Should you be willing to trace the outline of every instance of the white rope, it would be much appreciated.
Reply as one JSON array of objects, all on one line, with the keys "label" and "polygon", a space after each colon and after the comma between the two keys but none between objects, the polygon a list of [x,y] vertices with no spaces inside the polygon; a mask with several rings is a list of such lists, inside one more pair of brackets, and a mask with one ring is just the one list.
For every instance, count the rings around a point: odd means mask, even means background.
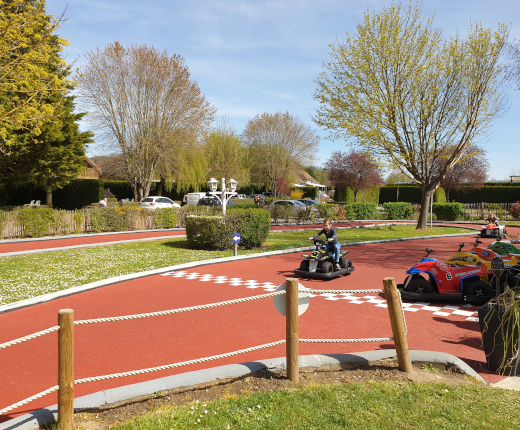
[{"label": "white rope", "polygon": [[23,400],[10,406],[0,410],[0,415],[1,415],[12,410],[31,402],[32,401],[58,390],[59,386],[57,385],[55,386],[50,388],[37,394]]},{"label": "white rope", "polygon": [[299,343],[356,343],[375,342],[379,342],[394,341],[393,337],[389,338],[376,338],[354,339],[299,339]]},{"label": "white rope", "polygon": [[14,345],[46,334],[59,330],[59,326],[55,326],[41,331],[19,338],[2,344],[0,344],[0,349],[6,348]]},{"label": "white rope", "polygon": [[303,292],[315,294],[342,294],[373,293],[384,293],[384,289],[378,290],[374,290],[376,289],[370,290],[320,290],[304,289],[300,289],[299,292]]},{"label": "white rope", "polygon": [[74,381],[75,384],[79,384],[88,382],[105,380],[148,373],[169,369],[215,360],[258,350],[275,346],[286,343],[285,339],[278,341],[244,349],[228,353],[182,362],[156,367],[120,373],[88,378],[80,379]]},{"label": "white rope", "polygon": [[167,315],[197,310],[213,308],[217,307],[260,299],[286,294],[286,290],[261,295],[226,301],[203,305],[199,305],[190,307],[147,313],[122,316],[95,319],[85,320],[79,320],[74,322],[75,325],[81,325],[97,323],[119,321]]},{"label": "white rope", "polygon": [[[148,373],[185,366],[229,357],[245,353],[259,350],[275,346],[286,343],[285,339],[274,342],[256,346],[228,353],[177,363],[151,368],[114,374],[105,375],[96,377],[86,378],[75,380],[73,384],[79,384],[89,382],[98,381]],[[22,406],[47,394],[49,394],[59,389],[58,385],[55,386],[35,395],[23,400],[4,409],[0,410],[0,415]]]}]

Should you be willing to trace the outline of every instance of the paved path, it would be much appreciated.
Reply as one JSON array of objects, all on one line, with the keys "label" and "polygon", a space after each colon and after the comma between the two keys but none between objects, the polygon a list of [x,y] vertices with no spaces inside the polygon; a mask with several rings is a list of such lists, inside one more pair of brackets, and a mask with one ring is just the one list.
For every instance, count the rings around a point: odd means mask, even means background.
[{"label": "paved path", "polygon": [[[75,379],[84,378],[157,366],[233,351],[285,338],[285,319],[275,309],[270,298],[228,306],[158,317],[75,327]],[[108,286],[0,315],[0,344],[56,325],[58,309],[73,308],[77,320],[143,313],[217,302],[256,295],[271,291],[293,274],[302,259],[298,253],[216,264],[143,278]],[[474,308],[459,305],[405,303],[409,349],[446,352],[462,359],[488,381],[495,382],[503,378],[487,371]],[[391,329],[383,294],[364,294],[353,296],[342,294],[323,294],[312,298],[309,310],[300,318],[300,338],[346,338],[391,337]],[[435,248],[437,258],[447,258],[457,249],[460,237],[441,238],[348,247],[356,270],[349,276],[328,281],[302,280],[303,286],[320,289],[381,289],[383,277],[392,276],[402,283],[405,269],[420,260],[425,247]],[[57,333],[52,333],[0,351],[0,409],[55,385],[57,380]],[[137,376],[78,385],[74,388],[76,397],[106,389],[185,372],[222,365],[284,356],[285,345],[202,364]],[[300,344],[300,354],[332,354],[394,348],[391,342],[377,343],[333,344]],[[0,421],[57,403],[57,394],[53,393],[16,410],[10,415],[0,416]],[[483,238],[484,246],[492,240]],[[473,241],[471,236],[463,240]]]},{"label": "paved path", "polygon": [[[83,247],[100,246],[137,241],[143,241],[163,239],[167,239],[173,237],[181,237],[186,235],[185,229],[180,229],[158,230],[153,230],[134,232],[123,232],[81,235],[77,235],[39,238],[33,239],[28,238],[11,240],[0,240],[0,257],[19,255],[41,252],[48,252]],[[388,221],[347,221],[343,222],[333,223],[336,228],[356,228],[370,226],[376,224],[388,224]],[[319,229],[323,226],[320,224],[307,225],[273,225],[270,231],[280,231],[310,229]]]}]

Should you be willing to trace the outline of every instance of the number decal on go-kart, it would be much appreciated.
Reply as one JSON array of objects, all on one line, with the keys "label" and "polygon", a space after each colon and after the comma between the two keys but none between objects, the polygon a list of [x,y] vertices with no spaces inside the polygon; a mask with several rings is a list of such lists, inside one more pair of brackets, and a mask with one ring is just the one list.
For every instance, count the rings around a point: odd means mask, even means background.
[{"label": "number decal on go-kart", "polygon": [[446,275],[446,279],[449,280],[453,279],[452,278],[452,274],[451,273],[447,273]]}]

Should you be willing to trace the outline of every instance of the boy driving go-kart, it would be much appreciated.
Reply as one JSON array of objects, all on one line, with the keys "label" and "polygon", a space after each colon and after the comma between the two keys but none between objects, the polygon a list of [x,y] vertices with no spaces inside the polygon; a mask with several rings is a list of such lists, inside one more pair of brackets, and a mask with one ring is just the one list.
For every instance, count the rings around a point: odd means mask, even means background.
[{"label": "boy driving go-kart", "polygon": [[[331,279],[343,275],[347,275],[355,270],[350,259],[346,258],[347,251],[341,252],[341,248],[336,233],[336,229],[331,227],[331,220],[325,220],[323,230],[314,236],[309,237],[308,240],[314,240],[315,249],[312,253],[301,255],[304,259],[301,263],[299,269],[294,270],[295,274],[301,277],[320,279]],[[316,239],[322,234],[325,234],[326,241]]]},{"label": "boy driving go-kart", "polygon": [[341,251],[341,247],[337,237],[336,229],[331,226],[331,219],[325,219],[323,225],[323,229],[317,234],[308,238],[309,241],[316,239],[323,234],[325,235],[327,242],[325,245],[328,251],[335,253],[335,269],[340,270],[341,268],[339,264],[340,255]]}]

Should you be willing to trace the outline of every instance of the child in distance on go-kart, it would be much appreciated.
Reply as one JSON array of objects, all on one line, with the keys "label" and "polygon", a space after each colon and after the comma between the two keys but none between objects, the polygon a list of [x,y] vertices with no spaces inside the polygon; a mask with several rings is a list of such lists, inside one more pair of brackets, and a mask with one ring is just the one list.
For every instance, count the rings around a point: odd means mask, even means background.
[{"label": "child in distance on go-kart", "polygon": [[331,226],[331,219],[325,219],[323,225],[323,229],[317,234],[308,238],[309,241],[317,239],[323,233],[327,239],[327,250],[332,252],[335,251],[335,261],[336,269],[340,271],[339,258],[340,258],[341,246],[337,238],[336,229]]}]

